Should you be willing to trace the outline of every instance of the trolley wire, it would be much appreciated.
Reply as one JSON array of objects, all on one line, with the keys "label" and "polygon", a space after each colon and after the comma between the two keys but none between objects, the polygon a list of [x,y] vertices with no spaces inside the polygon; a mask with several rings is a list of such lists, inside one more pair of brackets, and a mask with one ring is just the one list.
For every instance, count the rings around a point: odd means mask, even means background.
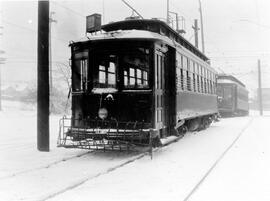
[{"label": "trolley wire", "polygon": [[76,15],[85,19],[86,17],[87,16],[83,15],[80,13],[76,11],[75,11],[72,9],[63,5],[58,3],[59,2],[53,1],[50,2],[52,3],[67,10],[72,13]]},{"label": "trolley wire", "polygon": [[[4,19],[2,21],[7,24],[12,25],[10,26],[14,26],[18,28],[30,31],[31,33],[37,35],[37,30],[31,29],[31,28],[20,25],[17,24]],[[67,41],[56,37],[52,35],[51,37],[54,39],[55,39],[64,43],[67,43]]]}]

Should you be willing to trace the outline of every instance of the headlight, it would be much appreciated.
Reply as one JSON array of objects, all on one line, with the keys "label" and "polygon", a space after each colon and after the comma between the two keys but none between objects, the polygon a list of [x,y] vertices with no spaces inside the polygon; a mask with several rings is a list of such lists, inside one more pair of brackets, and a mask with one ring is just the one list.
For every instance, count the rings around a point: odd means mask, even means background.
[{"label": "headlight", "polygon": [[106,117],[107,119],[108,113],[108,112],[106,108],[100,108],[98,112],[99,119],[100,117],[103,121]]}]

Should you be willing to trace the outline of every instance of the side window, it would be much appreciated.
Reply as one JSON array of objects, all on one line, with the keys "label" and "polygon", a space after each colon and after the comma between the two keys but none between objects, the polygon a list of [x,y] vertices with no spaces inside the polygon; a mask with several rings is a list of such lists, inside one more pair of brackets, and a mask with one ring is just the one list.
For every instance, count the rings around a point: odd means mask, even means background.
[{"label": "side window", "polygon": [[196,74],[197,87],[197,91],[200,92],[200,77],[199,76],[200,74],[199,71],[200,73],[199,69],[199,65],[197,62],[195,66]]},{"label": "side window", "polygon": [[200,92],[201,92],[200,83],[200,77],[201,76],[197,75],[197,91]]},{"label": "side window", "polygon": [[203,74],[204,70],[203,72],[203,68],[201,65],[200,67],[201,77],[200,75],[201,79],[201,92],[204,93],[205,92],[204,87],[204,80],[203,76],[205,76]]},{"label": "side window", "polygon": [[187,90],[190,91],[191,91],[191,80],[190,73],[187,69],[186,73],[187,75]]},{"label": "side window", "polygon": [[190,70],[189,65],[189,61],[187,57],[185,57],[185,62],[186,68],[185,66],[186,72],[186,80],[187,90],[190,91],[191,91],[191,82],[190,73],[189,68]]},{"label": "side window", "polygon": [[183,62],[183,68],[184,70],[188,70],[188,58],[184,56],[182,56],[183,60],[182,58]]},{"label": "side window", "polygon": [[209,70],[205,69],[205,74],[206,74],[205,78],[206,82],[206,93],[209,93],[209,86],[208,75],[208,71]]},{"label": "side window", "polygon": [[208,93],[211,93],[210,82],[210,72],[211,71],[207,70],[207,79],[208,89]]},{"label": "side window", "polygon": [[194,71],[193,74],[193,89],[195,93],[197,91],[196,82],[196,75]]},{"label": "side window", "polygon": [[184,90],[184,79],[183,70],[181,67],[180,72],[180,82],[181,84],[180,85],[182,90]]}]

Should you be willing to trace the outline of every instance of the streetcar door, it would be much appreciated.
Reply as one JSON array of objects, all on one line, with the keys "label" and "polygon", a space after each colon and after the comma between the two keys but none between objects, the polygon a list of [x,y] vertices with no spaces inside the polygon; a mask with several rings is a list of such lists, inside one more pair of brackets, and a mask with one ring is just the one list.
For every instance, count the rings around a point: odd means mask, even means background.
[{"label": "streetcar door", "polygon": [[164,75],[164,70],[165,56],[161,51],[157,50],[155,52],[155,124],[156,129],[160,129],[165,128],[165,118],[164,99],[165,84]]}]

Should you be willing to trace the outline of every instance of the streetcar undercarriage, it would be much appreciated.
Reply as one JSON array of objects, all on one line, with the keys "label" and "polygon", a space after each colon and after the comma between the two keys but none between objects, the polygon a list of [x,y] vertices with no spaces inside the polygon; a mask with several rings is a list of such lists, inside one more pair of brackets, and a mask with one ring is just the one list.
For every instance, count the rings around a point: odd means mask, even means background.
[{"label": "streetcar undercarriage", "polygon": [[[57,143],[58,147],[73,148],[87,149],[94,150],[115,150],[119,151],[130,150],[136,150],[139,148],[150,148],[160,146],[162,146],[161,136],[159,131],[155,129],[145,129],[144,127],[150,125],[143,122],[117,122],[116,120],[112,121],[92,120],[83,120],[82,123],[87,121],[88,125],[95,123],[97,127],[90,127],[84,123],[84,126],[76,127],[70,126],[71,119],[64,117],[59,121],[59,135]],[[187,120],[182,120],[175,128],[174,136],[182,136],[188,131],[199,131],[208,128],[212,122],[216,120],[217,115],[209,115]],[[119,125],[125,125],[125,128],[120,128]]]}]

